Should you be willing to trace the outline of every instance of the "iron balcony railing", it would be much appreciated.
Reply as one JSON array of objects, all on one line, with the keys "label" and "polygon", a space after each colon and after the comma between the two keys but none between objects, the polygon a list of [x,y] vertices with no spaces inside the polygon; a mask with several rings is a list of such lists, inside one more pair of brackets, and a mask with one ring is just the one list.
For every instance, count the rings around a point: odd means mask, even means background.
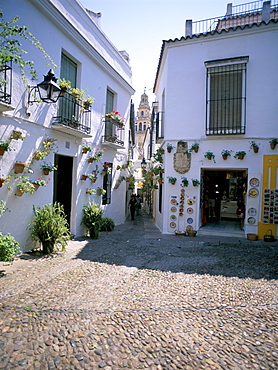
[{"label": "iron balcony railing", "polygon": [[124,132],[125,134],[124,124],[118,122],[108,118],[104,118],[104,134],[102,137],[102,141],[103,143],[114,144],[123,147],[124,145]]},{"label": "iron balcony railing", "polygon": [[[197,34],[206,33],[214,31],[218,31],[241,25],[256,23],[263,21],[263,13],[264,1],[254,1],[249,3],[228,7],[226,15],[192,22],[192,34]],[[272,2],[269,11],[269,19],[278,19],[278,1],[276,0]]]},{"label": "iron balcony railing", "polygon": [[72,128],[77,130],[86,134],[90,134],[91,130],[91,114],[90,107],[85,107],[82,103],[82,101],[70,94],[66,92],[59,98],[59,104],[58,115],[54,117],[53,116],[52,125],[57,126],[63,126]]},{"label": "iron balcony railing", "polygon": [[12,62],[10,61],[9,63],[5,63],[0,65],[0,102],[7,104],[11,104],[11,100],[12,82]]}]

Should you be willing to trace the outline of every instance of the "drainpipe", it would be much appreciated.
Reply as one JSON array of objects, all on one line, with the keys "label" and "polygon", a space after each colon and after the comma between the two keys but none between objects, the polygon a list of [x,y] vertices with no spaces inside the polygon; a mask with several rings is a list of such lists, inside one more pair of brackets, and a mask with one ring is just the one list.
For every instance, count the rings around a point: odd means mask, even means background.
[{"label": "drainpipe", "polygon": [[186,38],[187,36],[192,37],[192,20],[186,20],[185,33]]},{"label": "drainpipe", "polygon": [[269,22],[270,18],[270,14],[271,8],[270,10],[271,2],[272,1],[266,1],[263,3],[262,14],[262,21]]}]

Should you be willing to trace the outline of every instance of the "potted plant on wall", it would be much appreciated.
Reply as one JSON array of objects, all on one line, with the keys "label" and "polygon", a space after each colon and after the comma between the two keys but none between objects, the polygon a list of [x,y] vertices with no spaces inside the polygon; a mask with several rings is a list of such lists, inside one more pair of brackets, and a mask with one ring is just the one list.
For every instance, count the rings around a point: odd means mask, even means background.
[{"label": "potted plant on wall", "polygon": [[19,139],[23,141],[24,140],[26,139],[22,136],[22,132],[18,130],[13,130],[12,134],[11,135],[10,139],[19,140]]},{"label": "potted plant on wall", "polygon": [[176,185],[175,184],[177,180],[177,178],[175,177],[169,176],[167,177],[169,181],[172,185]]},{"label": "potted plant on wall", "polygon": [[223,150],[222,150],[221,154],[224,160],[225,160],[229,157],[227,156],[231,156],[231,152],[233,151],[229,150],[225,150],[227,149]]},{"label": "potted plant on wall", "polygon": [[91,152],[92,150],[91,145],[87,144],[83,143],[85,144],[82,144],[82,153],[85,154],[88,152]]},{"label": "potted plant on wall", "polygon": [[35,191],[41,186],[43,187],[47,185],[47,181],[44,180],[40,178],[39,178],[33,182],[33,184],[35,187]]},{"label": "potted plant on wall", "polygon": [[24,169],[27,165],[27,163],[18,161],[16,161],[16,163],[14,165],[14,172],[17,173],[21,173],[25,170]]},{"label": "potted plant on wall", "polygon": [[17,190],[16,195],[18,196],[22,196],[24,192],[25,193],[28,193],[33,194],[35,190],[35,186],[34,185],[30,180],[28,176],[22,176],[17,180],[19,180],[18,184],[16,186]]},{"label": "potted plant on wall", "polygon": [[106,190],[102,188],[98,187],[97,190],[97,195],[100,196],[104,195],[106,192]]},{"label": "potted plant on wall", "polygon": [[181,179],[182,185],[183,187],[187,187],[189,183],[188,179],[186,177],[182,177]]},{"label": "potted plant on wall", "polygon": [[189,150],[190,153],[194,151],[196,153],[198,153],[199,147],[199,143],[195,142],[197,143],[192,144],[191,148]]},{"label": "potted plant on wall", "polygon": [[278,143],[278,139],[274,138],[275,139],[271,139],[270,142],[269,140],[270,146],[271,149],[275,149],[275,148]]},{"label": "potted plant on wall", "polygon": [[8,151],[9,149],[9,142],[7,141],[0,141],[0,155],[3,155],[5,151]]},{"label": "potted plant on wall", "polygon": [[246,152],[244,151],[239,151],[235,153],[234,158],[238,159],[243,160],[245,155],[246,155]]},{"label": "potted plant on wall", "polygon": [[207,151],[204,155],[204,157],[208,159],[209,160],[213,159],[213,160],[215,164],[215,156],[213,152],[209,151]]},{"label": "potted plant on wall", "polygon": [[86,205],[83,208],[83,214],[81,224],[83,224],[89,232],[90,237],[93,239],[98,239],[101,225],[102,216],[103,212],[98,205],[93,202]]},{"label": "potted plant on wall", "polygon": [[172,149],[176,148],[170,143],[166,143],[168,144],[166,145],[168,153],[171,153]]},{"label": "potted plant on wall", "polygon": [[200,184],[199,180],[197,179],[192,179],[192,182],[193,186],[199,186]]},{"label": "potted plant on wall", "polygon": [[44,162],[41,166],[41,168],[43,171],[44,175],[48,175],[50,171],[51,172],[57,170],[57,166],[53,164]]},{"label": "potted plant on wall", "polygon": [[258,153],[259,149],[259,143],[258,145],[255,141],[251,141],[250,144],[250,149],[253,149],[254,153]]}]

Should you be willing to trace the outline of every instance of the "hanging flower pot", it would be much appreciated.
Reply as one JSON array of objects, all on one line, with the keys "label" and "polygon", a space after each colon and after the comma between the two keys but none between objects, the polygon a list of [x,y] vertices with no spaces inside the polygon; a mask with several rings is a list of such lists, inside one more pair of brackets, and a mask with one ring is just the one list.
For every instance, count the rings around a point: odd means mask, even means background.
[{"label": "hanging flower pot", "polygon": [[254,153],[258,153],[259,149],[259,147],[253,147],[253,149]]},{"label": "hanging flower pot", "polygon": [[86,180],[87,179],[87,175],[83,175],[85,174],[81,175],[81,180]]},{"label": "hanging flower pot", "polygon": [[14,166],[14,169],[15,173],[21,173],[23,172],[25,167],[26,167],[26,163],[22,162],[16,162]]},{"label": "hanging flower pot", "polygon": [[36,192],[40,186],[39,184],[34,184],[35,190]]},{"label": "hanging flower pot", "polygon": [[0,187],[2,187],[3,183],[4,185],[5,179],[4,178],[0,178]]},{"label": "hanging flower pot", "polygon": [[22,196],[24,192],[24,190],[18,189],[17,190],[15,195],[20,196]]},{"label": "hanging flower pot", "polygon": [[271,142],[270,145],[270,147],[272,150],[275,149],[276,145],[276,143]]},{"label": "hanging flower pot", "polygon": [[94,177],[89,180],[93,183],[95,183],[97,179],[97,178],[98,177]]},{"label": "hanging flower pot", "polygon": [[49,175],[50,170],[48,169],[44,169],[42,170],[44,175]]},{"label": "hanging flower pot", "polygon": [[270,145],[270,147],[272,150],[275,149],[275,148],[278,143],[278,139],[274,138],[275,139],[272,139],[269,141]]},{"label": "hanging flower pot", "polygon": [[10,139],[19,140],[19,139],[24,140],[24,138],[22,136],[22,132],[17,130],[13,130],[12,134],[11,135]]}]

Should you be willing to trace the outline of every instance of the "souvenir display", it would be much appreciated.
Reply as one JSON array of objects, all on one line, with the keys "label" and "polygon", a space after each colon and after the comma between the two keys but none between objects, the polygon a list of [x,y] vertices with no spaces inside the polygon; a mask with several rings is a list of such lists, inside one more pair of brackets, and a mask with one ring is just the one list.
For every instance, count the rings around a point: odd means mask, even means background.
[{"label": "souvenir display", "polygon": [[270,224],[278,224],[278,189],[265,189],[264,194],[264,200],[263,219],[263,223]]},{"label": "souvenir display", "polygon": [[187,204],[189,205],[193,205],[194,204],[194,200],[190,198],[187,200]]},{"label": "souvenir display", "polygon": [[177,211],[177,208],[173,206],[172,208],[171,206],[171,212],[173,212],[173,213]]},{"label": "souvenir display", "polygon": [[192,218],[188,218],[187,221],[188,224],[192,224],[193,223],[193,219]]},{"label": "souvenir display", "polygon": [[176,228],[176,223],[175,222],[171,222],[170,225],[171,228]]},{"label": "souvenir display", "polygon": [[256,209],[252,207],[253,208],[249,208],[248,211],[248,215],[251,216],[255,216],[257,214],[257,210]]},{"label": "souvenir display", "polygon": [[253,217],[249,217],[247,220],[248,224],[252,225],[256,223],[256,219]]},{"label": "souvenir display", "polygon": [[251,178],[249,182],[251,186],[255,187],[259,186],[259,179],[255,178]]},{"label": "souvenir display", "polygon": [[177,203],[176,199],[171,199],[171,204],[176,205],[174,204],[178,204]]},{"label": "souvenir display", "polygon": [[192,214],[194,212],[192,208],[190,207],[188,208],[187,209],[187,213]]},{"label": "souvenir display", "polygon": [[177,217],[175,215],[171,215],[170,218],[172,221],[176,221]]},{"label": "souvenir display", "polygon": [[249,196],[253,198],[257,197],[259,194],[259,193],[258,189],[255,188],[251,188],[248,193]]}]

